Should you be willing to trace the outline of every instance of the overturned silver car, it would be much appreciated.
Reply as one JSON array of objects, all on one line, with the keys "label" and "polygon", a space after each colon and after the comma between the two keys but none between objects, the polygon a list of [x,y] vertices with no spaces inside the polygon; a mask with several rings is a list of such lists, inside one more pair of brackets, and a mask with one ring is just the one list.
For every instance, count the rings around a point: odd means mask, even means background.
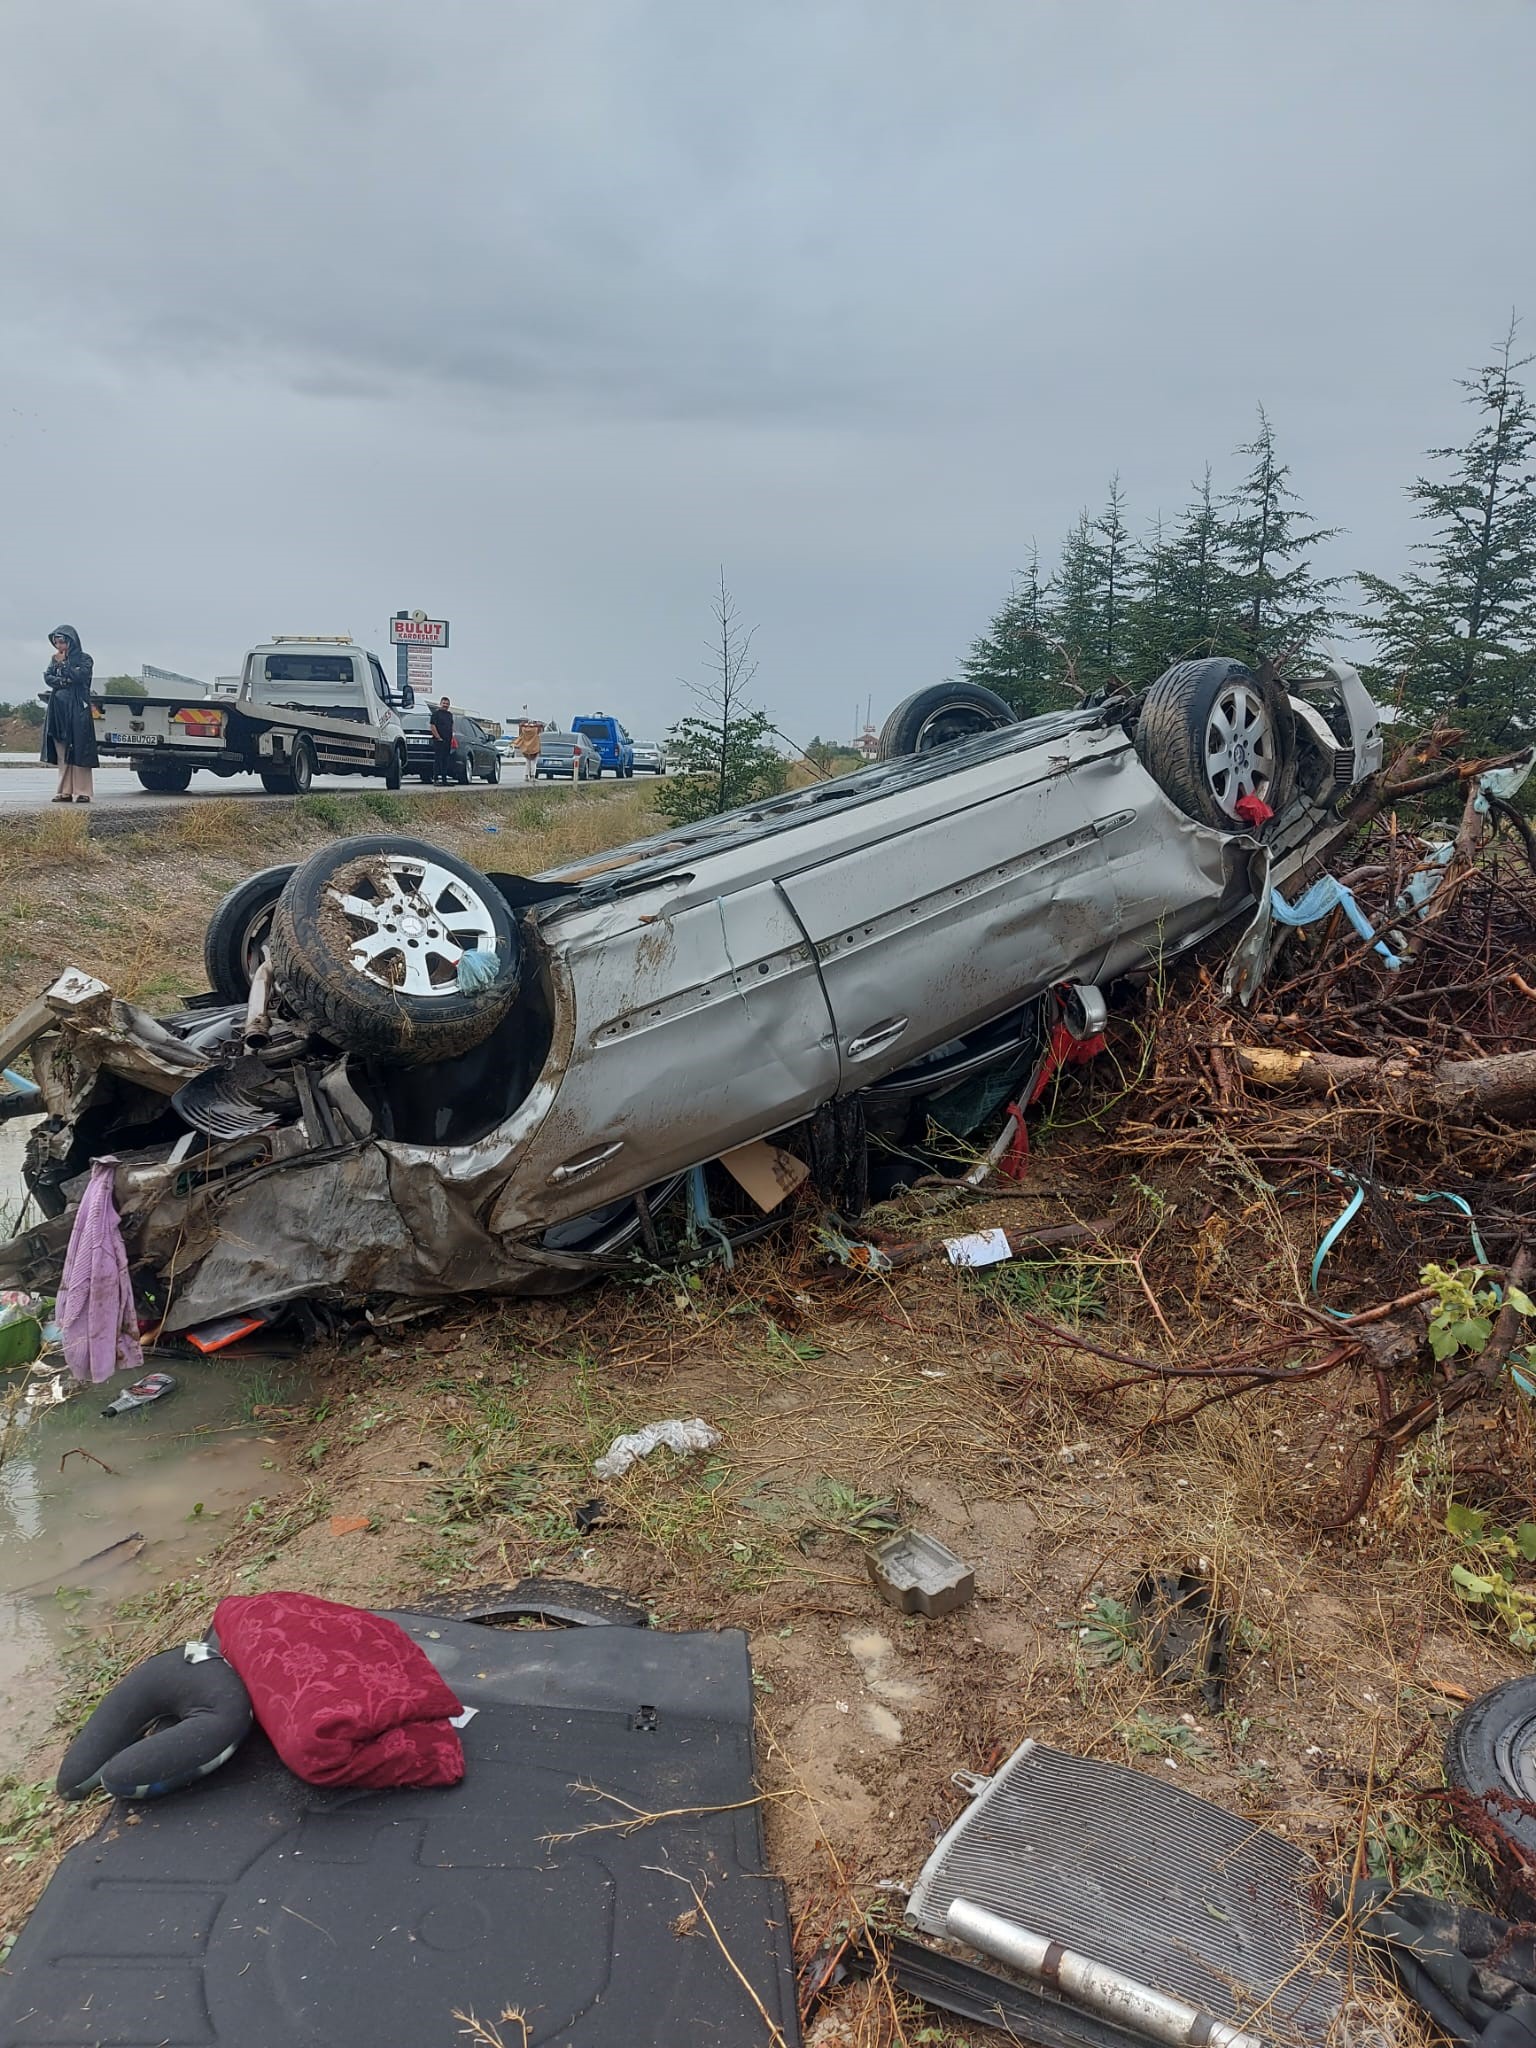
[{"label": "overturned silver car", "polygon": [[209,926],[210,995],[153,1019],[79,971],[66,974],[0,1036],[8,1062],[28,1047],[46,1115],[29,1142],[27,1178],[48,1220],[0,1248],[0,1284],[43,1284],[56,1273],[91,1159],[115,1154],[117,1203],[134,1272],[171,1332],[237,1311],[561,1288],[641,1244],[654,1255],[658,1213],[686,1194],[692,1226],[714,1227],[700,1167],[768,1135],[810,1161],[824,1190],[856,1209],[865,1183],[846,1155],[874,1138],[898,1156],[948,1104],[998,1105],[1034,1060],[1052,991],[1109,987],[1245,918],[1244,977],[1262,961],[1269,895],[1338,837],[1344,798],[1381,764],[1378,714],[1351,669],[1339,662],[1288,692],[1235,662],[1181,662],[1148,691],[1018,723],[1002,701],[969,684],[922,690],[891,715],[877,766],[537,877],[479,873],[442,850],[400,837],[350,838],[240,885]]}]

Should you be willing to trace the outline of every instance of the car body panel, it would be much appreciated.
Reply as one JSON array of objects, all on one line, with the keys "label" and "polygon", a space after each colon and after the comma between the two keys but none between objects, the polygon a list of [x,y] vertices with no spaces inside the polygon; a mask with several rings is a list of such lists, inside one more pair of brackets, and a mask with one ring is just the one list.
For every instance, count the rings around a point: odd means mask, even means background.
[{"label": "car body panel", "polygon": [[[558,869],[539,879],[549,894],[523,910],[525,988],[537,988],[550,1024],[547,1051],[531,1044],[530,1080],[468,1143],[406,1143],[354,1122],[352,1141],[317,1153],[293,1125],[205,1152],[197,1187],[158,1153],[121,1152],[116,1187],[131,1254],[175,1265],[178,1289],[166,1327],[179,1330],[235,1308],[300,1298],[533,1290],[564,1282],[583,1260],[543,1243],[543,1234],[753,1139],[788,1129],[834,1099],[901,1076],[915,1058],[1023,1007],[1057,984],[1145,971],[1241,914],[1342,832],[1338,779],[1379,765],[1379,739],[1333,750],[1329,727],[1314,750],[1309,788],[1265,834],[1211,830],[1180,813],[1136,754],[1121,706],[1057,713],[883,764]],[[24,1285],[29,1255],[11,1246],[0,1276]],[[79,1083],[85,1044],[56,1066]],[[334,1100],[348,1101],[337,1053]],[[68,1121],[63,1090],[48,1108]]]}]

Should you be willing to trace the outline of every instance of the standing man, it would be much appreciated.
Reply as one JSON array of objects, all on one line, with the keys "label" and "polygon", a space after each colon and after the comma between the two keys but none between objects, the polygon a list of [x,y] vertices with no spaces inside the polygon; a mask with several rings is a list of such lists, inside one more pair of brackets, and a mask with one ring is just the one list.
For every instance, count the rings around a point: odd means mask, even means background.
[{"label": "standing man", "polygon": [[449,783],[454,724],[449,697],[445,694],[429,714],[434,746],[434,779],[437,784]]},{"label": "standing man", "polygon": [[525,762],[525,781],[530,783],[536,779],[539,756],[541,751],[541,723],[525,716],[520,720],[516,750]]},{"label": "standing man", "polygon": [[58,791],[53,801],[90,803],[93,793],[93,771],[98,758],[90,701],[93,659],[83,651],[78,634],[72,626],[60,626],[49,635],[54,651],[43,677],[47,704],[41,751],[41,760],[60,768]]}]

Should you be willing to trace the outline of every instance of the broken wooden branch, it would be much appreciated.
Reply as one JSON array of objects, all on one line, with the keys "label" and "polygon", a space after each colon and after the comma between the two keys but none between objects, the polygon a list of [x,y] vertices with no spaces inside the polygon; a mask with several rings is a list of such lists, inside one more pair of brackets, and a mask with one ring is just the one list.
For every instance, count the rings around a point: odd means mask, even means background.
[{"label": "broken wooden branch", "polygon": [[1374,1101],[1384,1109],[1401,1111],[1468,1110],[1508,1113],[1536,1104],[1536,1050],[1422,1064],[1393,1054],[1383,1058],[1239,1045],[1234,1048],[1242,1073],[1260,1086],[1296,1089],[1312,1095],[1340,1095]]}]

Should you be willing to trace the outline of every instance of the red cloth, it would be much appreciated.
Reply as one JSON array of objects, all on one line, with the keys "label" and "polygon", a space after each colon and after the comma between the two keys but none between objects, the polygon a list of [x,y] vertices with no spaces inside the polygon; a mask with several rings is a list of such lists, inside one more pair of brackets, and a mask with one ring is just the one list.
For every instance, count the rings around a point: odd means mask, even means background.
[{"label": "red cloth", "polygon": [[1274,810],[1255,792],[1251,792],[1238,798],[1234,806],[1235,815],[1253,830],[1258,830],[1275,816]]},{"label": "red cloth", "polygon": [[307,1783],[377,1787],[453,1785],[464,1777],[463,1745],[448,1721],[463,1709],[423,1651],[394,1623],[359,1609],[301,1593],[274,1592],[222,1599],[212,1622],[222,1651],[249,1691],[257,1720],[286,1766]]}]

